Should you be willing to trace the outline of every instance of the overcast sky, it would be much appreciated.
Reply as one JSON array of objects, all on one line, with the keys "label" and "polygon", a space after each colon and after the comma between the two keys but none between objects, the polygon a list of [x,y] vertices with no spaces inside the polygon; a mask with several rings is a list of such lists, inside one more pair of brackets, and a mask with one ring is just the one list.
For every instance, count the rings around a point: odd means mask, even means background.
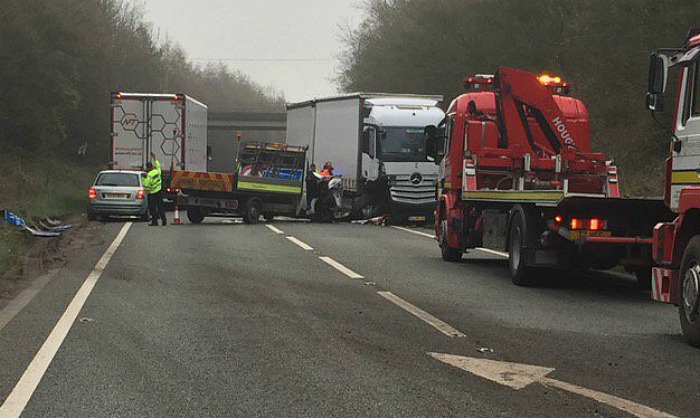
[{"label": "overcast sky", "polygon": [[283,94],[288,102],[301,101],[317,96],[335,94],[337,89],[331,79],[335,76],[339,65],[338,56],[343,49],[341,39],[342,27],[356,27],[361,21],[362,13],[358,8],[362,0],[130,0],[135,4],[140,5],[145,13],[144,20],[151,22],[161,35],[179,44],[195,63],[206,63],[205,58],[220,59],[233,69],[239,69],[250,76],[252,80],[266,87],[272,87]]}]

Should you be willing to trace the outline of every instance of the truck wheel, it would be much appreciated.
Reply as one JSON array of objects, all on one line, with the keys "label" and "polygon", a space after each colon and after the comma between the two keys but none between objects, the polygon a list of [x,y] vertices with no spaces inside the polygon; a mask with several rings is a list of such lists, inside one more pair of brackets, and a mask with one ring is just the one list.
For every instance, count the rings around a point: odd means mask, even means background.
[{"label": "truck wheel", "polygon": [[251,198],[246,202],[245,211],[243,219],[246,224],[257,224],[259,220],[260,216],[262,212],[262,205],[259,199],[255,198]]},{"label": "truck wheel", "polygon": [[511,221],[509,236],[509,266],[512,282],[518,286],[529,286],[534,284],[534,269],[525,265],[524,256],[524,251],[526,244],[527,236],[527,232],[524,213],[520,210],[516,210]]},{"label": "truck wheel", "polygon": [[193,224],[201,224],[203,221],[205,217],[203,213],[199,210],[195,208],[190,208],[192,209],[187,209],[187,216],[189,221]]},{"label": "truck wheel", "polygon": [[689,344],[695,347],[700,347],[700,236],[695,236],[689,242],[684,252],[681,264],[679,279],[678,294],[678,303],[681,326],[683,334]]},{"label": "truck wheel", "polygon": [[265,213],[264,212],[263,217],[267,222],[272,222],[274,219],[274,215],[269,213]]},{"label": "truck wheel", "polygon": [[441,250],[442,257],[444,261],[452,262],[456,262],[461,260],[463,252],[459,249],[454,248],[449,246],[447,239],[447,220],[441,221],[439,243]]}]

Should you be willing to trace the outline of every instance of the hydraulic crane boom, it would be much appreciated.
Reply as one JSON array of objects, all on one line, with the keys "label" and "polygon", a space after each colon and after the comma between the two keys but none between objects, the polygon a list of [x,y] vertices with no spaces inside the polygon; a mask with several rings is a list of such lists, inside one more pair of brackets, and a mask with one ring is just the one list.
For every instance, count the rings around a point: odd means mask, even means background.
[{"label": "hydraulic crane boom", "polygon": [[[497,114],[502,140],[505,146],[514,147],[519,141],[523,150],[529,148],[541,157],[563,154],[575,146],[576,142],[567,126],[565,118],[550,89],[545,85],[533,74],[512,68],[499,68],[496,74],[495,83]],[[535,119],[546,139],[546,143],[536,138],[527,119],[531,116]],[[526,143],[522,139],[527,139]]]}]

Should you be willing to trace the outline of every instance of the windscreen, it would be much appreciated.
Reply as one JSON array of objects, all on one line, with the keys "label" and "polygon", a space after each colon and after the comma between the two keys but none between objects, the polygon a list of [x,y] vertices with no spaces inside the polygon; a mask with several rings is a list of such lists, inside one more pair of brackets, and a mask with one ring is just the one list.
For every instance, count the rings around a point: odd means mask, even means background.
[{"label": "windscreen", "polygon": [[103,173],[99,175],[95,185],[102,186],[131,187],[139,187],[140,185],[139,176],[135,174],[129,173]]},{"label": "windscreen", "polygon": [[380,134],[381,141],[379,145],[382,162],[420,162],[427,161],[425,148],[426,140],[423,127],[386,127],[381,129]]}]

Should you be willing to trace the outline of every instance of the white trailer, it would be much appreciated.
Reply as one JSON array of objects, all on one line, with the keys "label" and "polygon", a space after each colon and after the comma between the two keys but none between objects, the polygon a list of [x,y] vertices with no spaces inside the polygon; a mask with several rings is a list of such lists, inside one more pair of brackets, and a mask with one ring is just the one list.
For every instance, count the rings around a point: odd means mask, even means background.
[{"label": "white trailer", "polygon": [[109,164],[111,169],[122,170],[143,170],[152,151],[163,165],[164,172],[174,170],[207,171],[207,106],[192,98],[183,94],[112,93],[111,110],[111,156]]},{"label": "white trailer", "polygon": [[435,187],[437,179],[437,168],[433,162],[428,161],[424,147],[424,128],[428,125],[438,125],[444,118],[444,113],[438,106],[443,96],[407,95],[397,95],[378,93],[355,93],[341,96],[316,99],[300,103],[287,105],[287,144],[309,146],[308,161],[315,162],[320,170],[325,161],[332,161],[336,174],[342,175],[347,201],[357,216],[370,217],[389,212],[394,218],[403,218],[411,220],[425,220],[435,209]]}]

